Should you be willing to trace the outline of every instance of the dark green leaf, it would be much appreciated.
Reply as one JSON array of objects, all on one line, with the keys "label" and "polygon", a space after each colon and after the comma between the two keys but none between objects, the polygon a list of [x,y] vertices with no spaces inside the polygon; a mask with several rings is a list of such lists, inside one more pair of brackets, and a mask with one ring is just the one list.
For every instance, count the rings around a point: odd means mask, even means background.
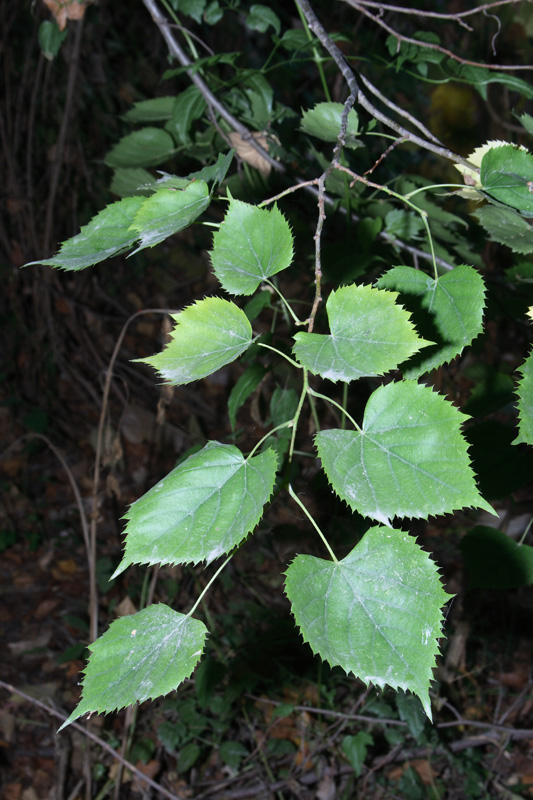
[{"label": "dark green leaf", "polygon": [[[341,119],[344,108],[343,103],[324,102],[316,104],[312,109],[303,112],[301,127],[304,132],[327,142],[336,142],[339,136],[341,127]],[[357,137],[358,131],[358,116],[354,109],[349,111],[346,135],[346,146],[352,149],[360,147],[362,143]]]},{"label": "dark green leaf", "polygon": [[486,205],[474,211],[481,224],[489,234],[492,240],[509,247],[516,253],[525,254],[533,254],[533,226],[515,211],[509,208],[499,208],[493,205]]},{"label": "dark green leaf", "polygon": [[207,107],[207,103],[200,91],[196,86],[192,85],[175,98],[171,121],[165,126],[176,138],[181,144],[189,144],[191,141],[190,131],[193,122],[203,116]]},{"label": "dark green leaf", "polygon": [[131,225],[131,229],[137,232],[137,238],[141,241],[137,250],[155,246],[170,236],[192,224],[209,205],[211,198],[207,184],[202,180],[191,182],[184,190],[177,190],[163,187],[154,193],[145,201],[136,214]]},{"label": "dark green leaf", "polygon": [[67,30],[61,31],[55,21],[51,21],[47,20],[42,22],[39,27],[38,36],[39,45],[45,58],[52,61],[58,54],[62,44],[67,35]]},{"label": "dark green leaf", "polygon": [[231,426],[233,430],[235,429],[237,412],[259,385],[268,370],[260,362],[253,362],[239,378],[231,390],[228,400],[228,414]]},{"label": "dark green leaf", "polygon": [[372,745],[374,740],[370,734],[364,731],[361,731],[354,736],[345,736],[342,741],[341,748],[344,754],[358,777],[361,775],[362,769],[367,753],[367,746]]},{"label": "dark green leaf", "polygon": [[172,118],[174,105],[176,98],[175,96],[164,96],[136,102],[131,109],[126,112],[123,119],[135,123],[148,123],[168,120]]},{"label": "dark green leaf", "polygon": [[533,584],[533,547],[523,544],[519,545],[507,535],[499,530],[483,526],[476,526],[461,540],[461,548],[465,565],[468,572],[470,588],[486,589],[484,588],[506,589]]},{"label": "dark green leaf", "polygon": [[174,10],[185,15],[189,16],[198,23],[202,23],[202,17],[206,4],[207,0],[169,0],[170,3]]},{"label": "dark green leaf", "polygon": [[148,171],[143,168],[118,168],[114,172],[112,181],[110,187],[110,191],[114,194],[120,197],[141,196],[147,196],[151,195],[156,187],[157,181]]},{"label": "dark green leaf", "polygon": [[483,190],[500,202],[512,207],[529,216],[533,216],[533,155],[523,149],[511,144],[492,148],[482,157],[480,178]]},{"label": "dark green leaf", "polygon": [[279,35],[281,30],[281,24],[278,16],[271,8],[265,5],[257,4],[253,4],[246,18],[246,25],[252,29],[264,33],[271,27],[275,30],[276,34]]},{"label": "dark green leaf", "polygon": [[173,155],[175,148],[174,141],[168,132],[159,128],[151,127],[145,127],[124,137],[110,150],[105,159],[107,165],[114,168],[121,167],[148,167],[158,165],[169,159]]}]

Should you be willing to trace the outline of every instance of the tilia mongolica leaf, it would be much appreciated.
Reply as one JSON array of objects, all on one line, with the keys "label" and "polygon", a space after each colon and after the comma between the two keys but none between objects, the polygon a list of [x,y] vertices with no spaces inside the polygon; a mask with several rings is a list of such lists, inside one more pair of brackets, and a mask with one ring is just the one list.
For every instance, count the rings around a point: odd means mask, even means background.
[{"label": "tilia mongolica leaf", "polygon": [[228,210],[218,230],[213,236],[213,248],[210,254],[214,271],[225,290],[236,295],[249,295],[254,293],[264,279],[271,277],[290,265],[293,255],[293,238],[288,222],[275,205],[271,210],[256,207],[238,200],[230,199]]},{"label": "tilia mongolica leaf", "polygon": [[522,376],[517,388],[518,397],[519,427],[519,434],[513,444],[526,443],[533,446],[533,350],[527,358],[520,370]]},{"label": "tilia mongolica leaf", "polygon": [[394,290],[399,293],[401,302],[412,314],[413,320],[420,334],[435,343],[413,358],[402,370],[404,377],[415,378],[455,358],[482,330],[482,321],[485,302],[485,287],[482,277],[475,269],[467,265],[461,265],[435,279],[412,267],[398,266],[385,273],[376,283],[379,288]]},{"label": "tilia mongolica leaf", "polygon": [[94,712],[111,712],[133,704],[164,695],[175,689],[191,675],[201,656],[208,631],[203,622],[175,611],[163,604],[155,604],[135,614],[119,618],[112,623],[107,631],[88,647],[91,652],[85,672],[82,699],[59,731],[84,714]]},{"label": "tilia mongolica leaf", "polygon": [[357,431],[336,429],[320,431],[315,438],[318,453],[332,488],[354,511],[388,525],[393,517],[425,518],[472,506],[496,513],[479,493],[469,461],[466,442],[460,431],[461,423],[468,418],[443,397],[426,387],[410,381],[382,385],[370,396],[365,410],[362,429]]},{"label": "tilia mongolica leaf", "polygon": [[153,356],[136,360],[153,366],[169,384],[181,385],[206,377],[237,358],[248,348],[252,341],[252,328],[244,312],[232,302],[219,298],[211,297],[197,302],[172,317],[177,324],[171,335],[171,340],[163,351]]},{"label": "tilia mongolica leaf", "polygon": [[334,381],[341,380],[348,382],[364,376],[378,376],[395,368],[402,362],[429,344],[418,336],[410,320],[410,314],[395,302],[399,295],[395,292],[383,291],[367,286],[350,285],[331,292],[326,304],[331,334],[327,335],[302,332],[296,334],[293,352],[301,364],[313,373]]},{"label": "tilia mongolica leaf", "polygon": [[278,459],[272,448],[247,460],[236,447],[211,441],[200,451],[190,456],[130,507],[125,517],[128,521],[126,528],[125,554],[113,577],[121,573],[132,563],[163,564],[210,562],[233,549],[254,529],[273,490]]},{"label": "tilia mongolica leaf", "polygon": [[286,590],[296,622],[304,639],[321,658],[368,683],[411,691],[419,697],[427,715],[431,719],[429,688],[441,634],[442,616],[441,608],[450,597],[443,589],[435,564],[411,536],[399,531],[378,526],[370,529],[347,557],[338,562],[328,561],[309,555],[298,555],[286,572]]}]

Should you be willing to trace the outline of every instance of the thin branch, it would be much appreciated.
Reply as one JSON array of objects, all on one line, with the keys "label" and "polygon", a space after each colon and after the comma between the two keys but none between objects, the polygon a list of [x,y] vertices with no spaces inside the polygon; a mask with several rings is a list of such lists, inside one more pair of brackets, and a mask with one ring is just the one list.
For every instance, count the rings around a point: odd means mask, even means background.
[{"label": "thin branch", "polygon": [[[455,21],[460,24],[464,24],[462,21],[465,17],[474,15],[499,6],[519,3],[523,0],[497,0],[496,2],[484,4],[472,9],[455,13],[446,13],[420,10],[407,7],[395,6],[386,4],[372,0],[358,0],[360,5],[376,8],[380,11],[392,11],[392,12],[419,16],[425,18],[430,18],[445,19]],[[353,5],[352,0],[345,0],[348,4]]]},{"label": "thin branch", "polygon": [[438,44],[424,41],[403,35],[387,24],[380,16],[373,14],[364,7],[364,5],[357,0],[346,0],[350,5],[385,30],[399,41],[414,45],[423,48],[437,51],[447,56],[460,64],[493,70],[507,70],[511,71],[524,70],[533,70],[533,65],[507,65],[489,64],[465,59]]},{"label": "thin branch", "polygon": [[229,124],[232,129],[240,134],[244,140],[264,158],[278,172],[285,172],[285,166],[271,156],[266,149],[262,147],[252,135],[250,130],[226,109],[224,105],[214,94],[202,78],[191,69],[193,63],[188,57],[172,33],[170,25],[156,4],[155,0],[142,0],[166,42],[170,53],[187,69],[187,73],[190,79],[198,88],[209,106],[213,109]]},{"label": "thin branch", "polygon": [[[160,794],[172,800],[184,800],[183,796],[174,794],[167,790],[147,776],[115,750],[106,742],[76,722],[71,722],[70,727],[78,731],[93,741],[99,746],[127,768],[130,772],[136,776],[138,780],[145,783]],[[44,711],[64,723],[67,718],[67,716],[51,708],[44,703],[18,689],[12,685],[0,680],[0,687],[23,698],[28,702]]]},{"label": "thin branch", "polygon": [[359,87],[354,73],[337,46],[332,41],[313,10],[308,0],[294,0],[304,13],[310,28],[315,34],[323,46],[331,55],[349,86],[350,91],[355,97],[355,102],[359,102],[367,112],[377,120],[393,130],[402,137],[444,158],[466,166],[470,169],[476,169],[468,161],[450,150],[420,137],[404,128],[377,109],[368,99]]}]

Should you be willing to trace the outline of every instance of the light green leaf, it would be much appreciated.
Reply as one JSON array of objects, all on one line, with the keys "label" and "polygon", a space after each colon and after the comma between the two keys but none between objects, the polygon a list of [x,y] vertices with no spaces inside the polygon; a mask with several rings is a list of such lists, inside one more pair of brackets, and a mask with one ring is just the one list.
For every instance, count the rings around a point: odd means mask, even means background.
[{"label": "light green leaf", "polygon": [[125,531],[126,539],[124,556],[112,577],[118,576],[132,563],[165,564],[211,562],[240,543],[256,526],[273,489],[278,458],[271,449],[247,460],[235,446],[212,441],[177,467],[131,506],[125,516],[128,521]]},{"label": "light green leaf", "polygon": [[401,302],[411,313],[417,329],[425,338],[436,343],[414,358],[403,371],[405,378],[415,378],[455,358],[482,330],[482,323],[485,300],[485,287],[481,275],[470,266],[461,265],[435,279],[419,270],[405,266],[395,267],[384,274],[377,282],[378,288],[393,290],[399,293]]},{"label": "light green leaf", "polygon": [[304,639],[319,656],[333,666],[338,665],[367,683],[371,682],[382,688],[387,684],[395,689],[409,690],[420,697],[426,713],[431,720],[429,688],[438,648],[438,640],[442,635],[442,607],[449,597],[442,587],[436,565],[411,537],[403,532],[377,526],[370,529],[347,557],[337,563],[306,555],[298,555],[286,572],[286,590],[297,623]]},{"label": "light green leaf", "polygon": [[202,622],[177,612],[163,604],[155,604],[133,615],[122,617],[114,621],[106,632],[88,647],[91,652],[83,681],[83,693],[81,701],[59,730],[61,730],[84,714],[95,712],[111,712],[130,705],[167,694],[190,676],[200,658],[208,631]]},{"label": "light green leaf", "polygon": [[110,192],[120,197],[141,196],[150,196],[156,187],[157,180],[144,168],[118,168],[114,172],[110,188]]},{"label": "light green leaf", "polygon": [[482,158],[480,179],[483,190],[500,202],[510,206],[533,217],[533,155],[521,148],[509,144],[504,146],[491,148]]},{"label": "light green leaf", "polygon": [[44,56],[48,60],[53,60],[58,54],[62,44],[67,35],[67,30],[61,31],[55,21],[46,20],[39,25],[38,38],[39,45]]},{"label": "light green leaf", "polygon": [[252,341],[252,331],[251,326],[244,312],[233,303],[220,298],[211,297],[197,302],[172,317],[177,323],[170,342],[162,352],[150,357],[137,360],[154,367],[169,384],[181,385],[206,377],[237,358],[248,348]]},{"label": "light green leaf", "polygon": [[127,111],[123,118],[128,121],[135,123],[147,123],[168,120],[172,118],[174,104],[176,99],[176,96],[162,96],[136,102],[131,109]]},{"label": "light green leaf", "polygon": [[270,7],[260,4],[253,4],[246,18],[246,25],[251,29],[264,33],[271,27],[275,30],[276,34],[279,36],[281,29],[281,24],[278,16]]},{"label": "light green leaf", "polygon": [[[305,133],[328,142],[336,142],[340,132],[342,115],[344,108],[343,103],[324,102],[316,104],[312,109],[303,112],[301,128]],[[360,147],[363,143],[357,138],[358,130],[358,116],[354,109],[349,111],[346,138],[346,146],[352,149]]]},{"label": "light green leaf", "polygon": [[469,460],[466,443],[460,431],[461,423],[468,418],[443,397],[411,380],[380,386],[371,396],[366,406],[362,430],[358,431],[332,429],[319,432],[315,438],[319,456],[334,491],[355,511],[389,525],[393,517],[426,518],[430,515],[449,513],[469,506],[482,508],[494,514],[492,507],[478,493]]},{"label": "light green leaf", "polygon": [[231,426],[233,430],[235,429],[237,412],[259,385],[268,370],[260,362],[253,362],[239,378],[231,390],[228,400],[228,414]]},{"label": "light green leaf", "polygon": [[189,144],[191,141],[190,130],[193,122],[202,117],[207,107],[207,103],[200,91],[195,85],[191,85],[184,91],[175,98],[172,117],[171,121],[164,127],[175,135],[177,140],[182,144]]},{"label": "light green leaf", "polygon": [[513,444],[526,443],[533,446],[533,352],[532,350],[520,370],[522,377],[517,387],[519,420],[519,434]]},{"label": "light green leaf", "polygon": [[146,127],[125,136],[110,150],[105,159],[107,165],[114,168],[123,167],[147,167],[159,165],[170,158],[175,150],[174,141],[169,133],[163,129],[152,127]]},{"label": "light green leaf", "polygon": [[82,228],[79,234],[63,242],[57,255],[52,258],[29,263],[48,265],[74,271],[82,269],[119,254],[132,247],[138,238],[138,234],[130,230],[131,223],[135,215],[145,201],[144,197],[129,197],[111,204],[100,212],[86,225]]},{"label": "light green leaf", "polygon": [[131,225],[131,230],[136,231],[140,244],[137,250],[155,246],[177,232],[187,227],[208,207],[211,200],[208,187],[205,181],[193,181],[183,190],[164,188],[158,190],[145,201],[135,216]]},{"label": "light green leaf", "polygon": [[461,541],[461,549],[465,566],[468,572],[469,588],[492,589],[506,589],[533,584],[533,547],[523,544],[518,544],[502,531],[484,526],[476,526],[468,532]]},{"label": "light green leaf", "polygon": [[301,332],[295,335],[294,354],[301,364],[312,372],[334,381],[338,380],[349,381],[365,376],[378,376],[394,368],[429,343],[419,338],[410,320],[410,314],[395,302],[398,296],[396,292],[383,291],[367,286],[350,285],[331,292],[326,305],[331,331],[329,335]]},{"label": "light green leaf", "polygon": [[293,255],[293,238],[288,222],[275,205],[271,210],[262,209],[238,200],[231,199],[224,219],[213,239],[213,249],[210,254],[214,270],[225,290],[237,295],[250,295],[257,289],[263,280],[276,274],[290,265]]},{"label": "light green leaf", "polygon": [[509,208],[497,207],[493,205],[486,205],[476,210],[475,215],[479,220],[481,224],[489,234],[492,240],[509,247],[516,253],[525,254],[533,254],[533,226],[515,211]]}]

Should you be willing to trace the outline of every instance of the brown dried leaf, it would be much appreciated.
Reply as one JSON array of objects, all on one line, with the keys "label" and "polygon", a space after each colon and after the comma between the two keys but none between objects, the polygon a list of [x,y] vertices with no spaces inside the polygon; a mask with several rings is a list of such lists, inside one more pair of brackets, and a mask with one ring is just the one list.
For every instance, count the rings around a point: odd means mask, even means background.
[{"label": "brown dried leaf", "polygon": [[42,0],[54,17],[60,31],[65,29],[68,19],[80,21],[83,18],[86,8],[94,0]]},{"label": "brown dried leaf", "polygon": [[[229,138],[232,145],[236,150],[238,157],[258,170],[264,177],[268,177],[272,168],[268,160],[258,152],[254,148],[250,142],[237,132],[230,132]],[[269,151],[269,139],[262,132],[252,132],[251,136],[264,150]]]}]

